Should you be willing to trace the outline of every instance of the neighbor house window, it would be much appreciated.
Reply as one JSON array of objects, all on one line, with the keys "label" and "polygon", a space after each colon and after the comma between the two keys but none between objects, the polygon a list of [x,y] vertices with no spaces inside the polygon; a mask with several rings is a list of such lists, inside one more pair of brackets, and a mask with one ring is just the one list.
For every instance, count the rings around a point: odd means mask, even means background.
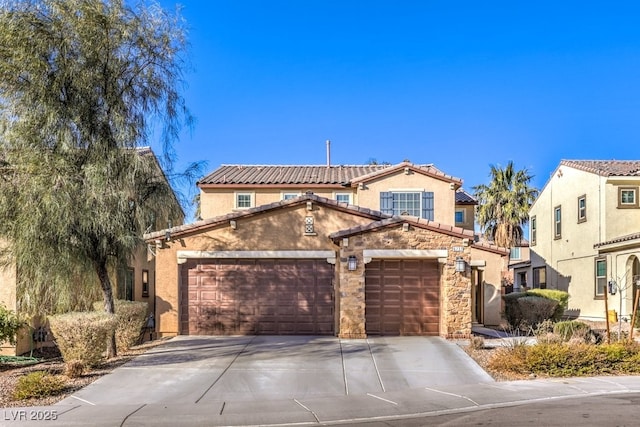
[{"label": "neighbor house window", "polygon": [[235,208],[238,209],[244,209],[253,207],[253,193],[236,193],[235,196]]},{"label": "neighbor house window", "polygon": [[149,295],[149,270],[142,270],[142,297],[148,297]]},{"label": "neighbor house window", "polygon": [[465,210],[463,209],[456,209],[455,214],[455,222],[456,224],[460,224],[465,222]]},{"label": "neighbor house window", "polygon": [[351,204],[351,194],[349,193],[336,193],[335,195],[335,199],[337,202]]},{"label": "neighbor house window", "polygon": [[544,289],[548,288],[547,287],[546,272],[546,267],[538,267],[533,269],[533,288]]},{"label": "neighbor house window", "polygon": [[584,195],[578,198],[578,223],[586,222],[587,218],[586,209],[586,195]]},{"label": "neighbor house window", "polygon": [[606,290],[607,280],[607,266],[606,259],[595,259],[595,297],[603,297]]},{"label": "neighbor house window", "polygon": [[293,199],[297,197],[299,197],[299,193],[282,193],[282,200],[288,200]]},{"label": "neighbor house window", "polygon": [[118,276],[118,299],[124,300],[133,301],[134,297],[134,286],[135,270],[131,268],[120,269]]},{"label": "neighbor house window", "polygon": [[424,218],[432,221],[434,217],[434,197],[433,192],[415,191],[392,191],[390,192],[381,192],[380,197],[381,212],[393,215],[409,215]]},{"label": "neighbor house window", "polygon": [[537,221],[535,216],[533,216],[532,218],[531,216],[530,231],[530,242],[533,247],[536,244],[537,230]]},{"label": "neighbor house window", "polygon": [[618,208],[638,208],[638,187],[620,187],[618,195]]},{"label": "neighbor house window", "polygon": [[561,223],[562,219],[561,214],[561,206],[558,206],[554,208],[554,238],[557,239],[561,238]]},{"label": "neighbor house window", "polygon": [[510,251],[510,259],[513,260],[520,260],[521,258],[521,248],[519,247],[512,247]]}]

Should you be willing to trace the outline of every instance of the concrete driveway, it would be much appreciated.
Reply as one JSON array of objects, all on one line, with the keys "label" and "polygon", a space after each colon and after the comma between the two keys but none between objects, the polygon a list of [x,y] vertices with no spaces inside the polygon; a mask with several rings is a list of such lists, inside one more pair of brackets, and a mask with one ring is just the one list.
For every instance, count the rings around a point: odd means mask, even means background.
[{"label": "concrete driveway", "polygon": [[493,382],[492,378],[485,372],[456,344],[437,337],[382,337],[363,340],[346,340],[333,337],[287,336],[209,337],[178,336],[140,356],[62,401],[57,405],[109,405],[206,403],[261,401],[283,399],[303,399],[398,391],[418,388]]}]

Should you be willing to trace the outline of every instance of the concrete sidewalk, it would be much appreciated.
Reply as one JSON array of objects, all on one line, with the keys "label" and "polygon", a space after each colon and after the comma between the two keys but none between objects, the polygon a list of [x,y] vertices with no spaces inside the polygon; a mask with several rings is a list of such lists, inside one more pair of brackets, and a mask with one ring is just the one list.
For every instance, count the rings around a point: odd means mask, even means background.
[{"label": "concrete sidewalk", "polygon": [[243,401],[214,400],[203,403],[94,405],[59,405],[41,408],[4,408],[0,421],[7,426],[43,425],[43,421],[21,421],[20,417],[51,415],[55,411],[55,420],[47,421],[47,426],[288,426],[348,424],[370,421],[378,421],[465,412],[560,399],[612,394],[640,392],[640,377],[593,377],[565,379],[484,383],[426,388],[322,398]]}]

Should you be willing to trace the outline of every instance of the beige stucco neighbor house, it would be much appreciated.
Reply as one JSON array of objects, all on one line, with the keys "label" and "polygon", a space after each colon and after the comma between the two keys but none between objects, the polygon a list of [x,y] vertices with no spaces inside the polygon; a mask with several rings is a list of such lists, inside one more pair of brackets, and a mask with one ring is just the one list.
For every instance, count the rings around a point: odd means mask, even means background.
[{"label": "beige stucco neighbor house", "polygon": [[159,336],[182,334],[322,334],[361,339],[369,335],[438,335],[446,337],[469,337],[472,323],[499,324],[501,296],[500,278],[508,252],[500,248],[476,242],[473,230],[474,199],[461,188],[462,180],[445,174],[432,165],[417,165],[405,162],[395,165],[339,166],[223,166],[199,181],[202,221],[148,234],[146,238],[156,258],[156,326]]},{"label": "beige stucco neighbor house", "polygon": [[566,290],[570,293],[569,308],[574,315],[589,319],[604,319],[607,314],[604,300],[609,282],[615,283],[616,295],[608,294],[608,308],[629,319],[632,315],[634,299],[640,279],[640,206],[639,202],[640,174],[640,161],[592,160],[562,160],[553,173],[530,210],[530,264],[519,265],[515,272],[528,273],[530,287]]},{"label": "beige stucco neighbor house", "polygon": [[[127,266],[121,270],[111,272],[111,277],[114,293],[114,298],[134,301],[143,301],[148,303],[150,312],[154,312],[155,294],[155,258],[150,256],[146,245],[142,245],[130,260]],[[18,299],[16,283],[17,274],[15,265],[0,268],[0,303],[14,312],[18,311],[17,301]],[[28,352],[35,347],[43,345],[51,345],[52,334],[47,334],[45,342],[33,342],[33,327],[41,324],[36,320],[32,320],[31,327],[19,334],[16,346],[4,342],[0,343],[0,355],[19,355]],[[174,224],[182,224],[184,220],[184,214],[174,194],[166,202],[175,206],[177,214],[169,220]],[[166,179],[154,153],[149,147],[138,147],[137,152],[142,156],[146,156],[156,163],[159,172],[162,179]],[[157,218],[158,223],[161,218]]]}]

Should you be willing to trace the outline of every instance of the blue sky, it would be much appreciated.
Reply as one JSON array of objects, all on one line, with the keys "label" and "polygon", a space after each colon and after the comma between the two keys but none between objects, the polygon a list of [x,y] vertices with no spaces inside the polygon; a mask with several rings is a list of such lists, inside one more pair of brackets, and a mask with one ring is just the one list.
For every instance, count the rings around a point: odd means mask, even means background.
[{"label": "blue sky", "polygon": [[[176,147],[180,165],[205,159],[207,173],[222,164],[326,164],[326,139],[331,140],[331,164],[366,164],[370,159],[394,163],[407,159],[415,163],[432,163],[446,173],[462,178],[466,189],[488,181],[489,165],[506,165],[511,159],[517,168],[527,168],[534,176],[533,186],[542,187],[561,159],[640,159],[640,2],[514,1],[434,1],[231,0],[183,1],[182,14],[189,28],[191,70],[184,74],[188,85],[183,94],[197,122],[191,131],[185,131]],[[163,7],[173,9],[178,2],[161,0]]]}]

